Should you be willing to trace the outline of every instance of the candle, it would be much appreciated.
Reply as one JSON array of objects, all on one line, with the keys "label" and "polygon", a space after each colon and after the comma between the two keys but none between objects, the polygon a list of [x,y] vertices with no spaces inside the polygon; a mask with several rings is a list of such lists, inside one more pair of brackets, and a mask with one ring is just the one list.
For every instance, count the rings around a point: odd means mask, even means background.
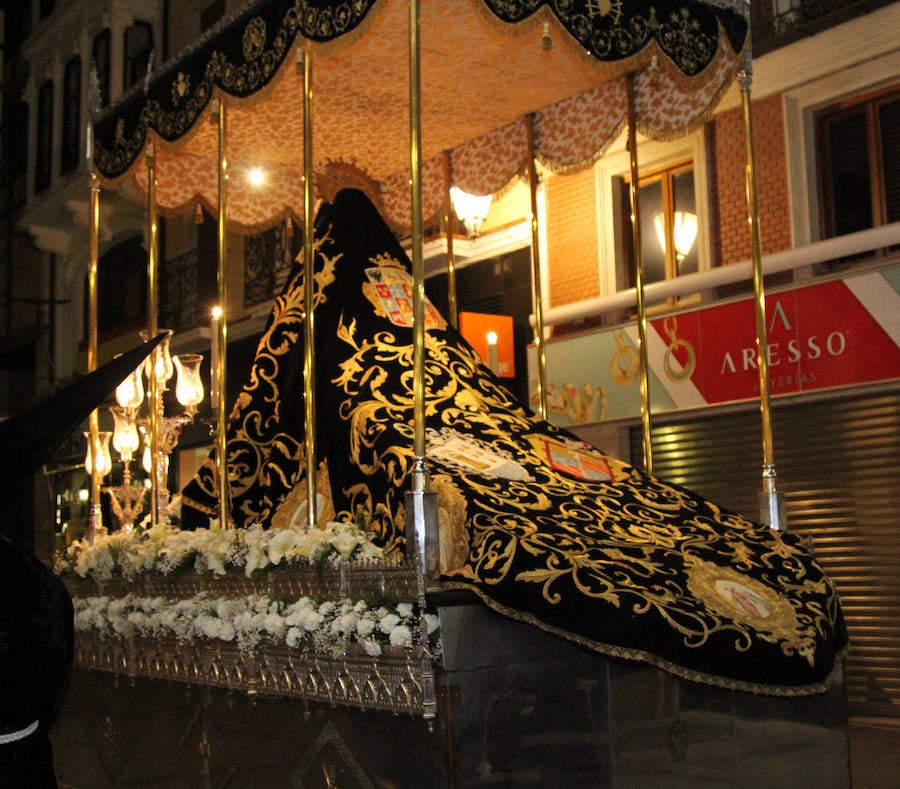
[{"label": "candle", "polygon": [[210,398],[211,408],[214,412],[218,407],[219,395],[219,344],[220,322],[222,311],[220,307],[217,306],[212,309],[211,329],[210,372]]},{"label": "candle", "polygon": [[497,376],[499,372],[498,336],[494,330],[487,333],[487,353],[488,357],[487,361],[489,369]]}]

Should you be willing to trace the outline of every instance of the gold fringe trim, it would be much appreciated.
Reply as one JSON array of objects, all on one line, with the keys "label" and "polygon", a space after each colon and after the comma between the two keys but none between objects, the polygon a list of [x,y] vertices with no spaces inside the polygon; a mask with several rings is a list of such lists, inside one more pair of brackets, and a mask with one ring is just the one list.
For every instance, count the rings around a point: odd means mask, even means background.
[{"label": "gold fringe trim", "polygon": [[[362,38],[367,36],[372,26],[380,20],[385,8],[394,0],[376,0],[366,15],[352,31],[343,34],[327,42],[320,42],[310,41],[314,55],[331,56],[353,46]],[[299,33],[296,40],[302,42],[307,40]]]},{"label": "gold fringe trim", "polygon": [[571,175],[579,173],[593,166],[606,155],[609,149],[626,128],[627,119],[623,117],[616,125],[613,131],[596,151],[581,161],[568,164],[557,164],[544,155],[536,151],[536,158],[541,165],[555,175]]}]

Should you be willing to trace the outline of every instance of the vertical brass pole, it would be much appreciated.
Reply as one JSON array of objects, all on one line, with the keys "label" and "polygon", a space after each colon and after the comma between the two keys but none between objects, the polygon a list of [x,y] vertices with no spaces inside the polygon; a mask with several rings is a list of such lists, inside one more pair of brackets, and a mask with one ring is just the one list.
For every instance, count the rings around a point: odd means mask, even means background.
[{"label": "vertical brass pole", "polygon": [[420,613],[420,661],[423,698],[423,717],[430,722],[436,717],[437,704],[433,662],[428,647],[429,639],[425,615],[426,595],[426,579],[434,579],[440,572],[436,493],[430,490],[426,466],[425,388],[424,377],[425,349],[425,311],[421,145],[421,60],[419,0],[409,0],[409,81],[413,299],[414,459],[412,490],[406,493],[406,524],[407,556],[411,551],[416,555],[417,578],[417,597]]},{"label": "vertical brass pole", "polygon": [[757,361],[759,381],[763,447],[762,488],[760,495],[760,521],[778,531],[786,529],[783,494],[777,490],[772,430],[768,362],[768,347],[765,305],[765,291],[762,267],[761,241],[754,158],[751,101],[752,66],[749,52],[738,77],[741,90],[746,151],[746,194],[748,209],[748,221],[751,237],[751,257],[755,300],[755,319],[757,339]]},{"label": "vertical brass pole", "polygon": [[[99,181],[96,173],[92,171],[90,177],[90,208],[88,285],[89,313],[87,363],[89,373],[95,371],[98,365],[98,269],[99,247]],[[93,472],[91,476],[91,493],[87,540],[92,544],[102,524],[101,493],[101,479],[97,473],[99,420],[96,408],[89,416],[89,450]]]},{"label": "vertical brass pole", "polygon": [[303,80],[303,156],[304,200],[304,305],[305,313],[304,334],[305,344],[304,367],[306,475],[308,529],[316,528],[317,522],[316,452],[316,397],[314,336],[314,241],[313,210],[313,107],[312,58],[310,42],[306,42],[304,47]]},{"label": "vertical brass pole", "polygon": [[410,81],[409,85],[410,107],[410,153],[411,175],[412,243],[413,304],[413,321],[414,438],[415,466],[413,473],[413,489],[423,491],[428,488],[425,464],[426,442],[425,418],[424,367],[425,337],[424,324],[424,269],[422,199],[421,136],[421,101],[419,3],[415,0],[410,0]]},{"label": "vertical brass pole", "polygon": [[634,74],[628,77],[628,145],[631,177],[630,196],[632,234],[635,258],[635,280],[640,352],[640,385],[642,428],[642,441],[644,466],[647,473],[652,473],[652,450],[649,387],[649,370],[647,340],[647,321],[644,294],[644,266],[643,262],[639,197],[639,169],[638,165],[635,96],[636,88]]},{"label": "vertical brass pole", "polygon": [[532,239],[531,248],[533,305],[535,320],[535,328],[534,339],[537,355],[538,379],[538,413],[542,419],[548,419],[546,369],[546,356],[544,339],[543,310],[540,257],[537,199],[538,179],[535,153],[534,132],[534,117],[529,114],[526,121],[529,170],[531,229]]},{"label": "vertical brass pole", "polygon": [[[148,187],[148,327],[148,338],[156,337],[159,332],[158,321],[159,300],[158,295],[158,222],[156,197],[155,144],[151,143],[146,156]],[[158,346],[150,354],[151,371],[148,382],[148,399],[149,443],[151,463],[150,478],[151,482],[150,501],[151,527],[156,527],[160,517],[158,504],[159,498],[159,470],[160,464],[159,427],[159,400],[162,394],[159,389],[156,373],[157,361],[161,352]]]},{"label": "vertical brass pole", "polygon": [[228,470],[227,461],[227,429],[228,401],[226,388],[227,372],[227,328],[229,307],[228,301],[227,252],[227,175],[228,165],[226,149],[227,139],[227,109],[221,98],[218,105],[218,168],[217,197],[218,201],[217,246],[217,271],[218,303],[222,312],[217,326],[218,332],[218,354],[216,371],[219,395],[216,419],[216,476],[218,491],[218,510],[220,527],[227,528],[231,519]]},{"label": "vertical brass pole", "polygon": [[445,180],[444,197],[444,224],[447,249],[447,267],[448,281],[447,285],[448,299],[448,308],[450,324],[454,329],[458,329],[458,312],[456,282],[455,261],[453,243],[453,209],[450,190],[452,186],[452,160],[450,151],[444,151],[444,176]]}]

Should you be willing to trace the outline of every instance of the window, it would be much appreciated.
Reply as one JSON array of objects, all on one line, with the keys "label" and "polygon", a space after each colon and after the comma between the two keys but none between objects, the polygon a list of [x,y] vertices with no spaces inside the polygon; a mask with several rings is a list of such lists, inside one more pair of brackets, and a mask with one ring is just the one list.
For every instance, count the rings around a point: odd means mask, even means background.
[{"label": "window", "polygon": [[52,80],[47,80],[40,87],[38,95],[38,118],[35,181],[35,191],[40,192],[49,187],[52,179],[52,156],[54,86]]},{"label": "window", "polygon": [[81,60],[80,56],[75,56],[66,63],[64,74],[62,132],[61,173],[65,174],[73,170],[78,166],[80,147],[80,131],[81,123],[80,119],[81,99]]},{"label": "window", "polygon": [[900,220],[900,91],[896,90],[836,106],[819,113],[816,119],[817,149],[819,153],[819,172],[822,238],[831,238]]},{"label": "window", "polygon": [[[691,162],[648,173],[641,177],[639,184],[639,209],[641,221],[641,245],[645,284],[672,278],[683,274],[697,272],[699,268],[699,257],[697,240],[698,222],[694,183],[694,171]],[[636,261],[630,217],[630,184],[624,181],[620,192],[623,223],[622,233],[624,257],[627,269],[628,286],[633,287],[635,283]]]},{"label": "window", "polygon": [[124,39],[124,48],[125,54],[123,91],[143,80],[147,72],[150,57],[153,50],[153,34],[151,24],[144,22],[137,22],[125,30]]},{"label": "window", "polygon": [[[132,328],[146,320],[147,298],[147,254],[140,239],[135,238],[121,243],[103,255],[98,264],[98,332],[102,334],[118,329]],[[85,287],[85,328],[90,324],[87,309],[88,291]]]},{"label": "window", "polygon": [[105,29],[93,39],[92,49],[93,67],[95,69],[98,82],[99,94],[99,102],[101,106],[106,106],[110,100],[110,29]]},{"label": "window", "polygon": [[11,120],[8,124],[8,143],[9,147],[6,162],[6,167],[0,168],[0,185],[4,190],[9,188],[11,181],[14,185],[14,205],[20,205],[24,200],[24,191],[21,185],[27,172],[28,132],[28,124],[30,108],[26,101],[13,99],[11,103],[10,116]]}]

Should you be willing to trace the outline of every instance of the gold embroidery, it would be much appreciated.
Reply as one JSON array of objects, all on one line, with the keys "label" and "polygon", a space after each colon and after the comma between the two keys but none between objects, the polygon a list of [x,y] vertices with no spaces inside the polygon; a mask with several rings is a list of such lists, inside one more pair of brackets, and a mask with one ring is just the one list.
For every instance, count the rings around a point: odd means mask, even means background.
[{"label": "gold embroidery", "polygon": [[785,644],[787,651],[796,650],[811,660],[813,640],[802,633],[795,609],[785,596],[756,579],[735,570],[687,555],[688,569],[688,589],[711,610],[726,620],[733,620],[738,627],[751,627]]}]

